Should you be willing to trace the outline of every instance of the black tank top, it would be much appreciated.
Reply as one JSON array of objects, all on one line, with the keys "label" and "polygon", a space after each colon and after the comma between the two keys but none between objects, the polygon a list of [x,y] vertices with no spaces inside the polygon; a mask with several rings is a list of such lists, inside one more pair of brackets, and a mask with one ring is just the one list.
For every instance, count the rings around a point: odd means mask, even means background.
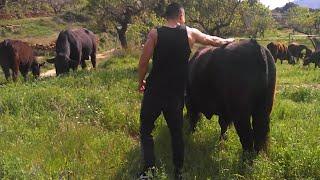
[{"label": "black tank top", "polygon": [[189,57],[191,52],[189,44],[187,31],[185,26],[178,26],[175,28],[173,28],[162,26],[163,27],[157,28],[158,40],[153,54],[152,69],[147,79],[147,91],[154,94],[162,96],[172,96],[183,95],[186,85],[187,80],[188,62]]}]

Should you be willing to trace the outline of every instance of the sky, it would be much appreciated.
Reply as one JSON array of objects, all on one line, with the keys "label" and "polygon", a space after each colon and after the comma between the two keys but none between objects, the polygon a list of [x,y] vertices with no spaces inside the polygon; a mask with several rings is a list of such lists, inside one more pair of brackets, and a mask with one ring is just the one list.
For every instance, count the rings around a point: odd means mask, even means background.
[{"label": "sky", "polygon": [[270,9],[273,9],[277,7],[283,7],[286,3],[291,2],[294,0],[261,0],[259,1],[267,6],[269,6]]}]

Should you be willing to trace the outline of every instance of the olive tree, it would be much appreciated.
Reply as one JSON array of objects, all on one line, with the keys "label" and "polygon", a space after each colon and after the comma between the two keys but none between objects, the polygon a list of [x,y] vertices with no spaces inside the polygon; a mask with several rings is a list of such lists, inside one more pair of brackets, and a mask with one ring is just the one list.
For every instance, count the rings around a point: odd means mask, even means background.
[{"label": "olive tree", "polygon": [[150,2],[147,0],[141,1],[143,0],[88,0],[88,6],[89,10],[95,19],[100,29],[107,32],[111,27],[116,31],[122,47],[126,49],[128,45],[126,33],[130,24],[132,23],[133,18],[140,15],[145,9]]}]

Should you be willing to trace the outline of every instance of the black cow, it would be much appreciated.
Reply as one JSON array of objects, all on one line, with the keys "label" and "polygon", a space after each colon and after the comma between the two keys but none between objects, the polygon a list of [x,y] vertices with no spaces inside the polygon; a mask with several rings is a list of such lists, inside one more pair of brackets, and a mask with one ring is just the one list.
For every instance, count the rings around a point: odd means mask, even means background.
[{"label": "black cow", "polygon": [[314,63],[315,64],[315,68],[320,67],[320,51],[316,51],[318,52],[313,52],[310,56],[305,58],[303,62],[303,65],[306,66],[310,64],[310,63]]},{"label": "black cow", "polygon": [[7,39],[0,43],[0,64],[7,80],[9,80],[10,76],[10,69],[12,72],[12,77],[15,82],[17,80],[18,72],[20,71],[23,76],[25,80],[27,80],[27,76],[29,71],[31,70],[35,78],[38,78],[40,74],[40,67],[44,65],[44,63],[39,64],[36,60],[34,55],[33,50],[27,43],[17,40],[13,40]]},{"label": "black cow", "polygon": [[59,36],[56,42],[56,57],[47,61],[50,63],[55,63],[56,73],[58,75],[69,72],[70,68],[76,70],[81,63],[82,68],[86,68],[85,60],[88,60],[91,56],[91,61],[94,68],[96,67],[96,57],[97,43],[96,36],[90,31],[86,29],[80,29],[76,30],[68,30],[60,32]]},{"label": "black cow", "polygon": [[[200,113],[203,113],[207,119],[211,119],[213,115],[218,115],[221,128],[221,139],[225,136],[228,126],[233,122],[240,138],[243,150],[248,151],[256,150],[257,152],[266,148],[268,138],[270,115],[272,108],[275,89],[276,77],[276,69],[274,60],[269,50],[261,46],[254,40],[236,42],[220,48],[212,47],[205,48],[198,51],[189,62],[189,77],[188,81],[186,102],[191,128],[194,129],[199,119]],[[252,125],[250,120],[252,116],[253,120]]]},{"label": "black cow", "polygon": [[[296,58],[295,62],[299,62],[299,59],[302,58],[306,58],[311,56],[312,52],[312,50],[307,47],[307,46],[296,43],[291,43],[290,45],[289,43],[288,49],[291,54],[294,58]],[[305,54],[302,53],[302,51],[304,51],[305,49]]]}]

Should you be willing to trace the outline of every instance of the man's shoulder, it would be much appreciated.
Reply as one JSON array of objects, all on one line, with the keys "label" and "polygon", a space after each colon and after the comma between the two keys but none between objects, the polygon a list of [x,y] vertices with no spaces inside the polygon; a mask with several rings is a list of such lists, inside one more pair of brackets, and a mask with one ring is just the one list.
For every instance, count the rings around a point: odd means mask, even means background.
[{"label": "man's shoulder", "polygon": [[155,28],[151,29],[148,35],[148,36],[152,38],[156,38],[158,34],[157,31],[157,30],[158,29]]}]

